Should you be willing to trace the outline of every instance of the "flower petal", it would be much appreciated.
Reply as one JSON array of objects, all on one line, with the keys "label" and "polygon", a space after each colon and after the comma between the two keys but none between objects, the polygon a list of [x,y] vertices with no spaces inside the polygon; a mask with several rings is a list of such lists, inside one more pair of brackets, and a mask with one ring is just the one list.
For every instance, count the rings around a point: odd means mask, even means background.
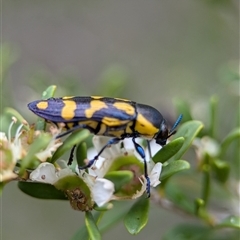
[{"label": "flower petal", "polygon": [[110,181],[106,179],[101,178],[97,178],[93,187],[92,191],[94,202],[100,207],[102,206],[111,200],[113,194],[115,190],[114,189],[114,184]]},{"label": "flower petal", "polygon": [[75,175],[70,168],[65,168],[63,169],[62,169],[57,172],[56,173],[57,178],[60,179],[70,175]]},{"label": "flower petal", "polygon": [[162,169],[162,163],[158,162],[158,164],[157,162],[151,171],[151,173],[149,175],[150,180],[152,188],[153,187],[155,187],[160,184],[160,181],[159,180]]},{"label": "flower petal", "polygon": [[46,162],[45,163],[41,163],[34,171],[32,171],[29,177],[32,181],[34,181],[53,184],[58,180],[56,173],[56,170],[53,164]]}]

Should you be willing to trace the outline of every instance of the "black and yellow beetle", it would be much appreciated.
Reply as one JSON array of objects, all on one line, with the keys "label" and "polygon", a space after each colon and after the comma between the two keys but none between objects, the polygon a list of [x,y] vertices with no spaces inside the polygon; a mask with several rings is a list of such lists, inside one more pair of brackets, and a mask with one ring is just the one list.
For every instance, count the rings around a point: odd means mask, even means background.
[{"label": "black and yellow beetle", "polygon": [[78,129],[84,128],[89,130],[92,134],[113,137],[86,166],[79,166],[79,169],[85,169],[91,167],[101,154],[105,148],[126,138],[132,138],[132,140],[136,150],[142,158],[144,162],[144,172],[147,183],[146,193],[150,196],[150,180],[147,171],[147,164],[144,149],[134,140],[139,137],[147,139],[148,145],[150,140],[155,139],[157,144],[164,146],[168,138],[176,132],[175,130],[182,118],[181,114],[170,131],[168,129],[165,120],[159,111],[152,107],[147,105],[137,103],[133,101],[117,98],[102,97],[96,96],[89,97],[74,97],[52,98],[45,100],[40,100],[34,101],[28,104],[29,109],[35,114],[44,119],[58,125],[64,126],[67,130],[67,131],[57,137],[61,137]]}]

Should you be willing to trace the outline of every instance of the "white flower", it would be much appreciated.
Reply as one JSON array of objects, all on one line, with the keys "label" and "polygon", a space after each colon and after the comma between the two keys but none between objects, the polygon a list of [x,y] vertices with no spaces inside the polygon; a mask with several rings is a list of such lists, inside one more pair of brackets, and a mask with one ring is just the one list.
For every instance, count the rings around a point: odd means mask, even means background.
[{"label": "white flower", "polygon": [[86,172],[83,170],[81,170],[79,174],[79,175],[86,183],[90,189],[92,194],[92,197],[95,203],[100,207],[112,200],[114,191],[115,191],[114,185],[110,180],[100,177],[91,174]]},{"label": "white flower", "polygon": [[0,132],[0,182],[7,181],[15,178],[18,176],[13,172],[18,159],[21,159],[22,155],[22,151],[23,151],[20,137],[22,133],[21,130],[23,126],[23,124],[22,124],[17,128],[16,135],[13,141],[11,141],[12,137],[11,136],[12,126],[16,123],[17,119],[13,117],[10,125],[8,131],[8,139],[6,136],[4,132]]},{"label": "white flower", "polygon": [[202,139],[196,138],[193,143],[193,144],[196,148],[196,153],[198,157],[198,159],[202,159],[206,153],[210,156],[213,157],[214,157],[218,156],[220,149],[220,147],[217,141],[207,136],[205,136],[201,138]]},{"label": "white flower", "polygon": [[159,180],[162,169],[162,163],[159,162],[155,164],[151,171],[149,175],[150,181],[151,186],[154,187],[158,186],[161,182]]},{"label": "white flower", "polygon": [[[106,179],[102,178],[97,178],[89,174],[84,171],[80,171],[79,177],[82,179],[89,188],[91,192],[93,200],[99,207],[103,206],[105,204],[110,201],[115,190],[114,189],[114,184],[110,181]],[[54,185],[55,184],[61,179],[68,176],[76,176],[76,174],[71,171],[72,170],[67,167],[62,169],[57,170],[53,164],[46,162],[45,163],[41,163],[36,169],[32,171],[29,178],[30,180]],[[59,163],[63,166],[65,164],[61,163]],[[78,187],[81,188],[81,186]]]},{"label": "white flower", "polygon": [[[143,160],[136,151],[133,144],[131,139],[125,139],[124,142],[124,148],[121,148],[121,143],[114,144],[104,150],[99,159],[95,162],[94,166],[89,169],[89,173],[94,176],[101,177],[105,176],[109,169],[117,158],[123,156],[131,156],[129,155],[135,156],[143,162]],[[162,167],[161,163],[156,164],[149,158],[147,162],[148,171],[151,187],[155,187],[160,184],[159,178],[161,173]],[[100,136],[93,136],[93,142],[96,152],[91,153],[90,159],[93,159],[97,154],[108,142],[112,138]],[[131,198],[135,198],[139,197],[145,193],[147,184],[146,178],[143,175],[139,180],[142,185],[141,190],[136,192]],[[119,197],[114,196],[113,199],[119,199]],[[154,151],[155,152],[158,150],[154,149]],[[158,149],[159,151],[159,147],[157,145]],[[125,198],[127,197],[122,197]]]},{"label": "white flower", "polygon": [[[113,162],[117,157],[122,156],[128,155],[132,155],[134,151],[133,149],[126,150],[125,148],[121,148],[121,144],[119,141],[119,143],[111,145],[111,146],[106,148],[99,157],[98,160],[95,161],[94,166],[89,169],[89,174],[93,175],[94,176],[102,177],[107,173]],[[94,150],[90,150],[88,157],[89,159],[93,159],[108,142],[111,138],[103,136],[98,136],[94,135],[92,140],[94,146]]]},{"label": "white flower", "polygon": [[52,157],[54,151],[55,152],[58,148],[58,147],[62,145],[62,142],[57,142],[54,136],[48,145],[44,150],[40,152],[35,154],[35,155],[41,162],[45,162],[48,158]]},{"label": "white flower", "polygon": [[57,170],[54,165],[48,162],[46,162],[39,164],[39,165],[36,169],[32,171],[29,177],[29,179],[33,181],[51,184],[53,185],[55,183],[60,179],[66,176],[70,175],[74,175],[74,173],[68,168]]},{"label": "white flower", "polygon": [[111,200],[114,192],[114,184],[110,181],[106,179],[102,178],[96,178],[95,184],[94,184],[92,189],[93,199],[96,204],[100,207],[102,206]]}]

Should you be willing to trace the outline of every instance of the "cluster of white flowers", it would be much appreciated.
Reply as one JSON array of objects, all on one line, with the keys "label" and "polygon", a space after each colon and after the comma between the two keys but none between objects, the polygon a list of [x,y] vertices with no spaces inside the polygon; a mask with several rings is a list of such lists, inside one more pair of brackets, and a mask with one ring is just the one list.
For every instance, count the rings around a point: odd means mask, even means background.
[{"label": "cluster of white flowers", "polygon": [[[115,190],[113,182],[103,177],[107,174],[107,173],[114,162],[118,157],[126,156],[134,156],[139,159],[139,156],[131,143],[126,141],[123,148],[121,148],[121,143],[115,144],[105,149],[99,158],[89,170],[79,170],[77,166],[74,172],[67,165],[65,161],[59,160],[54,164],[45,161],[52,156],[52,154],[62,143],[56,140],[56,134],[54,134],[52,139],[46,148],[40,152],[36,153],[35,155],[39,160],[41,162],[37,168],[30,173],[29,180],[32,181],[56,185],[62,178],[69,176],[76,176],[76,174],[84,181],[90,190],[92,199],[96,204],[100,207],[112,200],[127,198],[134,199],[139,197],[145,192],[147,183],[144,176],[139,177],[139,183],[142,185],[140,190],[136,191],[136,193],[126,197],[121,197],[114,195]],[[23,124],[20,125],[17,130],[13,142],[11,139],[11,133],[12,127],[16,120],[14,119],[9,128],[8,139],[4,133],[0,133],[0,140],[1,152],[3,147],[9,151],[11,155],[9,164],[2,156],[1,159],[1,164],[0,181],[7,181],[17,177],[17,175],[14,171],[17,161],[21,159],[23,149],[20,136],[21,136]],[[159,178],[162,170],[162,164],[160,163],[155,164],[150,158],[147,163],[148,167],[148,173],[150,181],[152,187],[155,187],[160,184]],[[109,137],[93,136],[93,142],[94,148],[89,150],[88,153],[89,158],[92,156],[96,156],[99,151],[104,147],[109,140]],[[1,153],[1,155],[6,155],[6,153]]]},{"label": "cluster of white flowers", "polygon": [[[80,177],[84,180],[89,187],[91,191],[94,202],[100,207],[107,203],[111,200],[115,199],[116,200],[121,198],[114,195],[114,184],[109,180],[104,178],[105,175],[114,161],[116,159],[120,156],[126,155],[132,155],[136,154],[135,149],[124,149],[120,147],[120,142],[104,150],[101,156],[96,162],[93,167],[89,168],[88,174],[85,170],[80,170],[76,169],[76,171]],[[53,184],[53,185],[59,180],[67,175],[71,175],[74,173],[66,166],[61,169],[57,171],[53,164],[47,163],[43,163],[38,166],[38,168],[31,173],[30,178],[31,180]],[[149,165],[149,176],[152,187],[156,187],[160,183],[159,179],[162,167],[162,163],[153,164],[152,161]],[[89,152],[89,156],[95,156],[107,142],[110,138],[99,136],[94,136],[93,139],[94,151],[92,148]],[[141,190],[136,192],[135,195],[128,197],[134,199],[141,196],[145,192],[146,188],[146,180],[143,176],[140,180],[142,184]]]}]

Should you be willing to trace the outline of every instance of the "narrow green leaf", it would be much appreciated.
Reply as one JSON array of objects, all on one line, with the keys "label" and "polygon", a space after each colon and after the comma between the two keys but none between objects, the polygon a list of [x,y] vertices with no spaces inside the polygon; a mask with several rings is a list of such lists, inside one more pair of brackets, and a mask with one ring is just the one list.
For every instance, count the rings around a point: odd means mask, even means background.
[{"label": "narrow green leaf", "polygon": [[75,233],[71,239],[72,240],[79,240],[83,239],[84,240],[88,240],[89,238],[88,232],[85,224],[84,226],[83,226]]},{"label": "narrow green leaf", "polygon": [[182,137],[178,137],[180,138],[174,139],[174,140],[170,142],[158,151],[153,158],[153,160],[155,163],[159,162],[163,163],[167,161],[167,160],[173,156],[180,150],[183,145],[184,141],[184,138]]},{"label": "narrow green leaf", "polygon": [[78,144],[76,151],[76,157],[78,166],[83,166],[85,165],[84,160],[88,159],[87,158],[87,146],[86,142],[80,142],[82,143]]},{"label": "narrow green leaf", "polygon": [[134,172],[125,170],[121,170],[119,171],[112,171],[107,173],[104,177],[105,178],[109,180],[114,183],[115,191],[116,192],[117,192],[121,189],[123,185],[130,182],[133,178],[133,173]]},{"label": "narrow green leaf", "polygon": [[222,160],[218,159],[214,159],[213,164],[212,162],[213,170],[213,171],[217,180],[221,183],[225,183],[228,179],[230,172],[230,167],[228,163]]},{"label": "narrow green leaf", "polygon": [[94,210],[98,211],[99,212],[104,212],[109,210],[113,208],[113,204],[111,203],[108,203],[104,204],[104,205],[100,207],[96,204],[94,206]]},{"label": "narrow green leaf", "polygon": [[131,203],[126,201],[114,201],[113,203],[114,205],[112,209],[106,212],[105,213],[99,224],[99,228],[101,232],[105,232],[107,230],[111,228],[121,220],[122,220],[124,216],[128,213],[131,206]]},{"label": "narrow green leaf", "polygon": [[227,150],[229,146],[232,142],[236,140],[240,141],[240,128],[236,128],[232,130],[223,141],[221,144],[221,152],[220,156],[222,156],[223,157]]},{"label": "narrow green leaf", "polygon": [[132,207],[126,216],[124,220],[125,227],[126,227],[130,234],[136,234],[138,233],[144,228],[148,221],[149,205],[149,199],[147,198],[140,198]]},{"label": "narrow green leaf", "polygon": [[218,103],[219,101],[217,96],[212,96],[210,100],[210,120],[209,135],[210,137],[215,138],[216,128],[217,124],[216,123],[216,117],[217,119],[216,115]]},{"label": "narrow green leaf", "polygon": [[238,216],[230,216],[226,218],[218,224],[217,223],[216,227],[224,227],[233,228],[240,229],[240,217]]},{"label": "narrow green leaf", "polygon": [[211,228],[199,225],[187,224],[180,224],[171,229],[163,236],[162,240],[200,240],[211,239],[210,237],[209,239],[211,232]]},{"label": "narrow green leaf", "polygon": [[44,91],[43,91],[42,95],[42,99],[45,100],[46,100],[54,96],[57,86],[55,85],[51,85]]},{"label": "narrow green leaf", "polygon": [[[87,229],[86,225],[83,225],[73,236],[71,239],[72,240],[88,240],[89,238],[88,230]],[[102,212],[95,212],[93,215],[93,217],[95,221],[96,223],[101,216],[102,216]]]},{"label": "narrow green leaf", "polygon": [[163,166],[163,168],[162,172],[160,176],[160,179],[161,181],[169,177],[174,174],[179,172],[183,170],[189,169],[190,168],[190,164],[187,161],[183,160],[178,160],[173,162],[172,162],[167,165],[168,166]]},{"label": "narrow green leaf", "polygon": [[65,152],[69,150],[75,145],[85,140],[89,135],[90,134],[88,130],[84,129],[80,131],[76,131],[71,134],[57,150],[53,155],[51,161],[51,163],[53,163],[62,156]]},{"label": "narrow green leaf", "polygon": [[[115,201],[114,203],[113,201],[114,207],[108,211],[104,212],[104,214],[101,220],[98,225],[101,233],[102,233],[113,227],[115,225],[121,220],[122,220],[125,215],[126,215],[130,208],[130,203],[125,201],[117,202]],[[72,240],[77,240],[81,239],[82,240],[89,239],[89,238],[86,226],[84,225],[77,231],[71,239]],[[94,215],[95,222],[99,219],[99,215],[100,213],[102,217],[102,212],[95,212]]]},{"label": "narrow green leaf", "polygon": [[85,222],[89,236],[91,240],[101,240],[101,234],[98,228],[93,216],[91,212],[86,212],[85,215]]},{"label": "narrow green leaf", "polygon": [[183,210],[184,210],[184,212],[191,214],[189,215],[194,215],[195,213],[195,209],[192,201],[180,187],[178,184],[173,183],[173,181],[168,181],[166,185],[164,191],[165,189],[166,198],[170,200],[172,202],[179,208]]},{"label": "narrow green leaf", "polygon": [[52,138],[53,137],[49,134],[41,134],[33,143],[30,147],[27,155],[22,159],[20,168],[19,173],[21,175],[23,174],[26,168],[30,168],[37,164],[38,162],[37,157],[36,159],[35,154],[46,148],[50,142]]},{"label": "narrow green leaf", "polygon": [[203,127],[203,124],[199,121],[197,121],[193,120],[195,121],[190,121],[185,123],[181,125],[177,132],[174,136],[174,139],[176,139],[180,137],[184,137],[185,140],[182,147],[169,161],[172,161],[180,159],[187,150],[191,145],[192,142],[197,135]]},{"label": "narrow green leaf", "polygon": [[19,189],[23,192],[30,196],[37,198],[44,199],[52,199],[67,200],[67,198],[63,191],[61,191],[57,189],[52,185],[43,183],[31,182],[27,182],[19,181],[18,184]]}]

